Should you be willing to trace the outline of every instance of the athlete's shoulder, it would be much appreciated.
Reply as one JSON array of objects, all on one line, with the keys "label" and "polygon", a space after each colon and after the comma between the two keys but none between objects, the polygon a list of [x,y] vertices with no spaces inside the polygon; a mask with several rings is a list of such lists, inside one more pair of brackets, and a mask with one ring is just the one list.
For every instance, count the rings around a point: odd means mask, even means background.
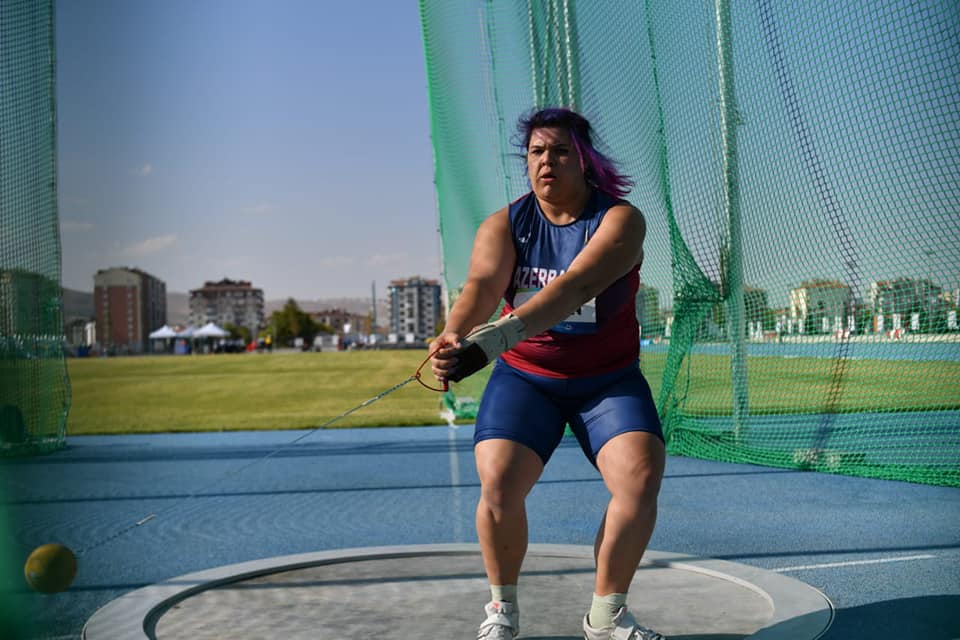
[{"label": "athlete's shoulder", "polygon": [[621,202],[607,210],[598,227],[621,241],[632,239],[639,251],[641,249],[646,236],[647,230],[645,218],[640,210],[627,202]]},{"label": "athlete's shoulder", "polygon": [[491,214],[481,222],[477,230],[478,237],[483,237],[490,238],[491,235],[510,237],[510,223],[509,208],[505,207],[496,211]]},{"label": "athlete's shoulder", "polygon": [[645,228],[645,220],[641,211],[627,200],[603,192],[597,191],[594,199],[596,215],[601,224],[605,223],[609,225],[635,225]]},{"label": "athlete's shoulder", "polygon": [[595,190],[595,198],[596,208],[603,210],[607,210],[620,207],[637,208],[624,198],[612,195],[599,190]]},{"label": "athlete's shoulder", "polygon": [[603,219],[603,223],[620,226],[624,226],[633,229],[642,230],[646,230],[646,221],[641,211],[637,208],[627,202],[623,202],[609,208],[606,213]]},{"label": "athlete's shoulder", "polygon": [[613,197],[603,193],[607,200],[607,204],[604,208],[606,212],[612,212],[616,215],[621,216],[625,216],[637,218],[642,221],[644,217],[642,213],[639,209],[626,199]]}]

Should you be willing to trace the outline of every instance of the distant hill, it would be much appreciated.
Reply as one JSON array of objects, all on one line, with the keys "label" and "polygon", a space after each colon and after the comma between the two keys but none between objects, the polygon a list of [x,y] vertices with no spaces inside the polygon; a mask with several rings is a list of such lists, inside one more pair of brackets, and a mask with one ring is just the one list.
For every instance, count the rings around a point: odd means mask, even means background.
[{"label": "distant hill", "polygon": [[175,325],[187,325],[189,318],[189,293],[167,292],[167,324],[172,326]]},{"label": "distant hill", "polygon": [[[343,309],[351,313],[366,315],[370,310],[370,298],[327,298],[326,299],[298,300],[298,304],[304,311],[313,312],[337,309]],[[66,318],[93,318],[95,314],[93,293],[63,288],[64,311]],[[187,325],[189,318],[189,294],[180,292],[167,292],[167,325]],[[389,305],[387,300],[381,299],[377,301],[377,316],[378,324],[385,325],[389,323]],[[286,303],[286,299],[265,300],[265,316],[269,317],[273,311],[281,309]]]},{"label": "distant hill", "polygon": [[[339,298],[329,298],[306,300],[297,300],[297,303],[303,311],[310,312],[326,311],[336,309],[343,309],[350,313],[366,316],[371,311],[371,300],[367,298],[354,298],[343,297]],[[390,323],[390,314],[389,301],[385,299],[377,299],[377,315],[376,319],[378,327],[387,327]],[[273,311],[280,310],[287,303],[286,299],[265,300],[265,317],[269,318]]]},{"label": "distant hill", "polygon": [[69,320],[75,318],[93,318],[95,313],[93,292],[84,292],[65,288],[62,290],[63,298],[64,312],[65,320]]},{"label": "distant hill", "polygon": [[[63,294],[64,314],[66,319],[79,318],[86,318],[91,319],[95,317],[94,293],[63,288]],[[185,293],[167,292],[167,324],[186,324],[189,316],[189,295]]]},{"label": "distant hill", "polygon": [[[371,304],[370,298],[356,298],[343,297],[339,298],[328,298],[308,300],[296,300],[302,311],[315,312],[336,309],[342,309],[355,314],[366,314],[370,312]],[[281,309],[287,303],[286,299],[265,300],[265,315],[269,316],[273,311]],[[378,321],[387,318],[389,313],[389,302],[381,298],[377,303]]]}]

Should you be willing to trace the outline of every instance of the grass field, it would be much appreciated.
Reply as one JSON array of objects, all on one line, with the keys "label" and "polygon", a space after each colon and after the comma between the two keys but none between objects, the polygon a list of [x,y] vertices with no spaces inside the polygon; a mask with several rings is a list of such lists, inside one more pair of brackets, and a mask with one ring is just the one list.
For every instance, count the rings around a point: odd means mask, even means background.
[{"label": "grass field", "polygon": [[[757,356],[748,358],[747,364],[750,412],[754,414],[801,413],[840,413],[890,411],[928,411],[960,408],[960,362],[892,360],[849,360],[841,363],[829,358],[790,358]],[[687,389],[686,412],[699,415],[729,415],[731,411],[731,369],[729,356],[695,354],[689,357],[689,368],[685,365],[677,381],[678,389]],[[642,356],[659,388],[665,357],[662,353]]]},{"label": "grass field", "polygon": [[[205,356],[161,356],[73,359],[67,363],[74,396],[67,426],[69,435],[93,434],[315,428],[410,377],[428,353],[424,350],[311,353],[244,354]],[[832,408],[836,412],[960,409],[960,363],[858,360],[845,363],[841,389]],[[752,357],[748,360],[751,413],[806,413],[823,411],[833,375],[831,359]],[[412,383],[334,423],[331,427],[442,425],[440,395]],[[678,382],[688,392],[687,412],[722,415],[730,413],[730,368],[728,356],[693,355]],[[642,364],[656,399],[659,394],[666,354],[642,354]]]},{"label": "grass field", "polygon": [[[68,421],[69,435],[92,434],[234,430],[245,429],[292,429],[318,426],[410,377],[428,353],[424,350],[314,353],[240,354],[192,356],[159,356],[71,359],[68,366],[74,399]],[[440,395],[413,382],[331,426],[395,426],[440,424]]]}]

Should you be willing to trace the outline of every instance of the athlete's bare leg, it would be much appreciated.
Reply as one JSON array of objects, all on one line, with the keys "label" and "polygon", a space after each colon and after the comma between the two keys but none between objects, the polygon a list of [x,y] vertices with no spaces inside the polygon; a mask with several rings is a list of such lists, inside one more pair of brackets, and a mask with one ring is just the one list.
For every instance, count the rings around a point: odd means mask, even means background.
[{"label": "athlete's bare leg", "polygon": [[657,511],[657,500],[665,463],[665,449],[661,440],[648,432],[625,432],[613,438],[602,447],[597,457],[597,464],[611,497],[597,534],[594,550],[597,568],[595,583],[595,593],[600,596],[616,593],[627,593],[631,582],[654,529]]},{"label": "athlete's bare leg", "polygon": [[504,439],[490,439],[479,442],[475,448],[476,464],[481,484],[481,494],[477,509],[476,525],[485,568],[491,585],[506,585],[517,584],[521,567],[527,548],[528,536],[525,499],[541,474],[544,466],[538,454],[524,445]]}]

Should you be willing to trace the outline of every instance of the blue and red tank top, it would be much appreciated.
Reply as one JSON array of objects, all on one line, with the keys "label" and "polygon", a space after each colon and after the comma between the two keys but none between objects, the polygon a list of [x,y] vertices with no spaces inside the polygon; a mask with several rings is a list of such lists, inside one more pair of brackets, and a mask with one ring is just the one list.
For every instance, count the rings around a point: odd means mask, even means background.
[{"label": "blue and red tank top", "polygon": [[[639,282],[638,265],[593,299],[587,302],[567,318],[545,331],[518,344],[501,356],[506,363],[523,371],[554,378],[576,378],[603,374],[628,366],[637,361],[639,350],[639,331],[635,303]],[[594,190],[582,214],[574,221],[565,225],[554,225],[543,215],[533,191],[509,205],[509,221],[517,258],[511,281],[504,295],[504,316],[520,306],[556,277],[564,273],[596,231],[609,208],[621,201],[601,192]]]}]

